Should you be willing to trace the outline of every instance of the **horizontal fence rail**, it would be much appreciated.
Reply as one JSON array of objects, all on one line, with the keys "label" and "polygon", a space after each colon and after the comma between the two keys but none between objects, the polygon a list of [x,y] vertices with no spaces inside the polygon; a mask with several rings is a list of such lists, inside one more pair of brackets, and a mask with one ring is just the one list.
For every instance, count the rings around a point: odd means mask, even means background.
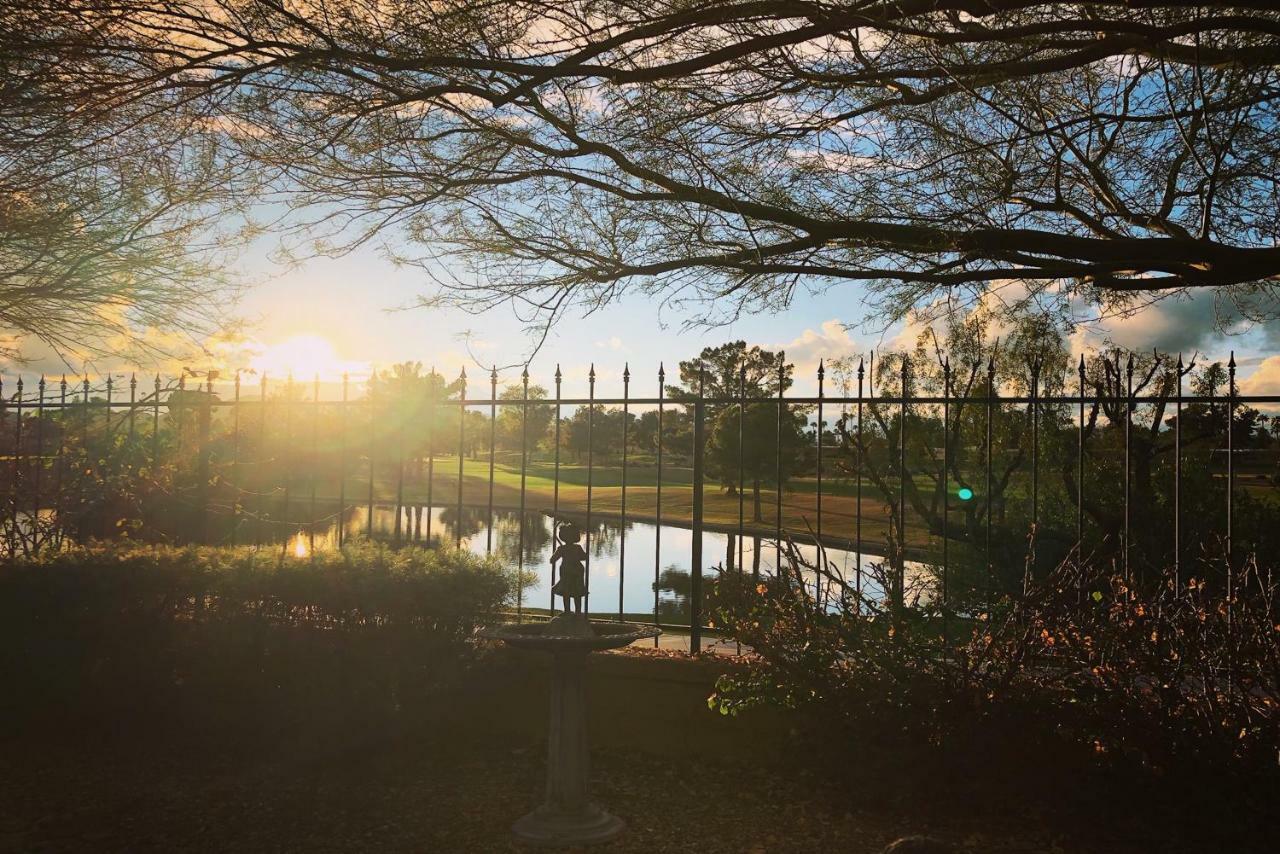
[{"label": "horizontal fence rail", "polygon": [[[795,372],[780,353],[775,364],[682,364],[681,381],[671,386],[662,365],[644,386],[626,365],[614,397],[598,396],[595,366],[586,373],[587,396],[566,397],[559,367],[545,389],[526,370],[503,386],[496,366],[478,382],[405,365],[359,382],[205,376],[0,380],[0,543],[14,557],[79,539],[119,537],[272,546],[302,554],[342,545],[352,536],[467,548],[536,575],[543,599],[515,602],[519,616],[556,608],[549,556],[564,521],[581,528],[587,557],[587,606],[593,613],[688,627],[695,652],[714,611],[714,589],[703,584],[712,569],[771,576],[784,561],[788,540],[832,565],[850,587],[955,613],[977,613],[991,597],[1014,594],[1061,561],[1107,560],[1132,585],[1162,565],[1202,578],[1269,548],[1280,520],[1280,423],[1264,410],[1280,409],[1280,395],[1240,394],[1235,365],[1198,365],[1160,356],[1109,355],[1050,370],[1038,362],[1016,367],[889,354],[817,365],[813,395],[789,395]],[[841,595],[821,574],[808,576],[818,598]]]}]

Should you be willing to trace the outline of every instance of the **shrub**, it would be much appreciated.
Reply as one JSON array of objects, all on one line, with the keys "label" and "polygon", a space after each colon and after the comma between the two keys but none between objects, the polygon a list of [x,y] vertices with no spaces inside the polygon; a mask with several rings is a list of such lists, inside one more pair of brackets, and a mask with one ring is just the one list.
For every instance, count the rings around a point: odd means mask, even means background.
[{"label": "shrub", "polygon": [[[303,718],[335,716],[370,725],[423,707],[468,662],[472,631],[514,595],[517,576],[497,564],[461,552],[390,548],[362,543],[304,558],[252,548],[85,547],[0,567],[0,677],[8,687],[0,711],[32,717],[113,715],[115,720],[177,716],[189,726],[229,725],[288,733]],[[263,720],[282,709],[284,718]]]},{"label": "shrub", "polygon": [[[989,763],[999,752],[1050,765],[1045,751],[1069,752],[1077,760],[1166,772],[1214,767],[1224,770],[1274,773],[1280,744],[1280,626],[1274,579],[1251,561],[1230,573],[1230,589],[1212,587],[1200,578],[1176,578],[1172,570],[1138,590],[1101,567],[1070,559],[1021,597],[1001,599],[986,613],[963,616],[928,607],[890,611],[876,598],[861,595],[826,567],[805,566],[793,548],[788,572],[760,583],[729,572],[717,579],[718,625],[755,653],[748,669],[722,677],[710,705],[729,715],[765,703],[801,711],[833,761],[865,763],[876,752],[905,756],[943,744]],[[801,573],[822,573],[841,594],[818,604]],[[888,589],[886,578],[866,588]]]}]

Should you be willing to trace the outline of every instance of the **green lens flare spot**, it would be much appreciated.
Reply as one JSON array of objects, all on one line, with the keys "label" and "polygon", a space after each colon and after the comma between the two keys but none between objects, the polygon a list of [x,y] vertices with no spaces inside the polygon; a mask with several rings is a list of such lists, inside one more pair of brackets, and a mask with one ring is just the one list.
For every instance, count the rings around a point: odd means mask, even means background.
[{"label": "green lens flare spot", "polygon": [[957,493],[958,498],[963,501],[970,501],[974,496],[973,490],[968,487],[961,487]]}]

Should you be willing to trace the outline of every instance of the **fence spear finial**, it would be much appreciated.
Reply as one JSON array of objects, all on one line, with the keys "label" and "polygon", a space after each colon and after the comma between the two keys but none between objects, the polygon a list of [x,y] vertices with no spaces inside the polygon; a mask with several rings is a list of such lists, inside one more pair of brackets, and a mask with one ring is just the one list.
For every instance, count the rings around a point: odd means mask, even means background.
[{"label": "fence spear finial", "polygon": [[629,366],[629,362],[625,363],[624,364],[623,379],[624,385],[629,383],[630,377]]},{"label": "fence spear finial", "polygon": [[658,377],[660,385],[661,386],[665,379],[664,363],[660,362],[658,373]]}]

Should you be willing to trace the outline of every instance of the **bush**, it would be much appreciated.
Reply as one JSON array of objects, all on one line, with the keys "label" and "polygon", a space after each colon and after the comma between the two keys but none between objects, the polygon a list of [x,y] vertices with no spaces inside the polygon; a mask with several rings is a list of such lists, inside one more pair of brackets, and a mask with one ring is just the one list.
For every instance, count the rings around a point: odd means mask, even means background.
[{"label": "bush", "polygon": [[299,559],[275,549],[102,546],[77,549],[0,567],[0,677],[7,686],[0,711],[28,718],[108,716],[112,721],[154,721],[157,715],[193,727],[230,726],[267,735],[285,735],[320,717],[368,726],[423,709],[469,661],[471,633],[515,595],[516,575],[498,564],[457,551],[399,550],[363,543]]},{"label": "bush", "polygon": [[[729,572],[717,580],[718,622],[730,636],[755,651],[749,668],[722,678],[710,705],[728,715],[765,703],[797,710],[834,764],[865,764],[881,753],[897,761],[945,745],[952,753],[969,751],[978,766],[1005,756],[1051,771],[1054,761],[1120,767],[1160,773],[1200,773],[1206,769],[1274,775],[1280,743],[1280,620],[1273,577],[1250,562],[1231,573],[1231,589],[1215,589],[1199,578],[1175,578],[1172,571],[1139,591],[1102,568],[1069,560],[1024,595],[996,602],[990,613],[962,616],[927,607],[890,612],[880,600],[860,595],[828,569],[804,566],[794,549],[788,572],[759,583]],[[800,573],[822,572],[842,594],[818,604]],[[888,589],[887,578],[867,588]]]}]

